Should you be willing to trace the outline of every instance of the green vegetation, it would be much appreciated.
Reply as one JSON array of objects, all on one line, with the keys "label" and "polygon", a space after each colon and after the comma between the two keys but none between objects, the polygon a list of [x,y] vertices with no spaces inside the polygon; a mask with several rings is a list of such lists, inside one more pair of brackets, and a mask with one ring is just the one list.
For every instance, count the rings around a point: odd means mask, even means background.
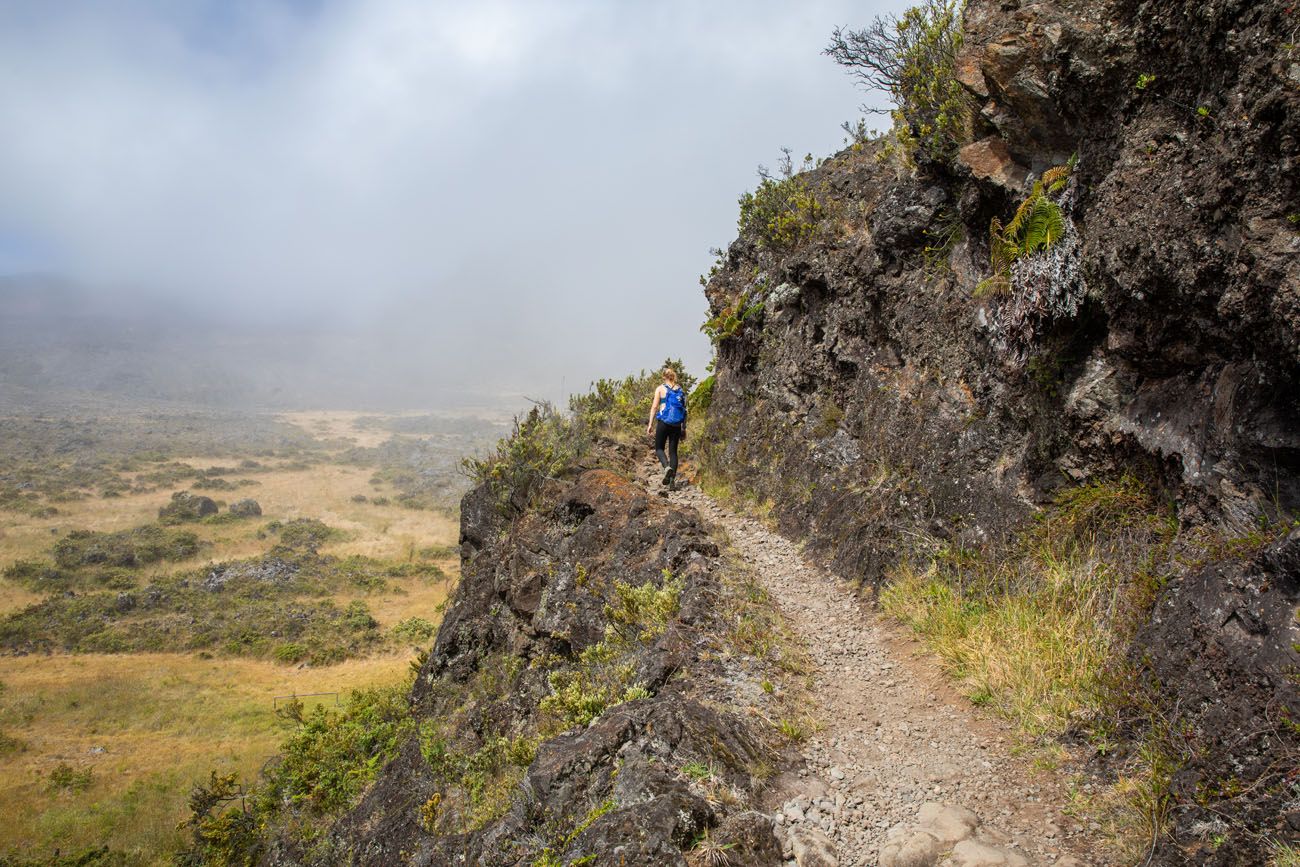
[{"label": "green vegetation", "polygon": [[463,465],[475,483],[488,486],[495,494],[501,511],[522,510],[531,506],[539,493],[543,483],[574,464],[587,447],[588,441],[580,429],[548,403],[536,404],[523,419],[516,417],[511,435],[499,441],[494,450],[480,459],[466,458]]},{"label": "green vegetation", "polygon": [[[120,416],[84,415],[73,417],[0,417],[0,465],[6,468],[0,483],[0,509],[31,514],[55,504],[80,500],[95,495],[113,497],[131,493],[143,493],[171,487],[184,480],[202,478],[204,472],[175,459],[195,454],[241,456],[253,454],[259,458],[302,459],[314,456],[318,444],[301,430],[267,416],[197,412],[169,414],[141,413]],[[262,469],[260,465],[230,470],[243,473]]]},{"label": "green vegetation", "polygon": [[760,301],[753,301],[749,292],[743,292],[741,296],[721,310],[702,325],[701,329],[715,346],[739,334],[748,320],[761,312],[765,305]]},{"label": "green vegetation", "polygon": [[91,768],[76,768],[63,761],[49,773],[48,784],[50,789],[57,792],[80,792],[86,790],[93,783],[94,775]]},{"label": "green vegetation", "polygon": [[1270,867],[1300,867],[1300,848],[1279,841],[1273,843],[1271,847],[1272,851],[1270,862]]},{"label": "green vegetation", "polygon": [[896,138],[912,158],[923,162],[952,163],[959,148],[971,139],[973,102],[956,77],[955,59],[963,44],[962,15],[965,0],[926,0],[905,11],[902,17],[879,16],[868,26],[860,30],[836,29],[825,52],[867,88],[886,92],[897,106],[892,113]]},{"label": "green vegetation", "polygon": [[689,395],[696,381],[686,370],[680,359],[666,358],[658,368],[629,375],[621,379],[599,379],[587,394],[571,396],[569,408],[584,430],[606,434],[638,435],[643,431],[648,419],[654,392],[662,382],[661,372],[665,368],[672,368],[678,374],[678,383]]},{"label": "green vegetation", "polygon": [[716,374],[711,374],[700,381],[688,396],[688,415],[700,418],[706,414],[712,402],[714,388],[716,383]]},{"label": "green vegetation", "polygon": [[529,867],[580,867],[595,860],[596,854],[582,856],[573,860],[565,861],[561,856],[577,839],[584,832],[601,817],[617,808],[616,800],[610,798],[592,807],[580,821],[558,822],[549,823],[542,836],[548,841]]},{"label": "green vegetation", "polygon": [[401,621],[392,628],[391,633],[394,638],[400,641],[413,642],[423,642],[429,640],[436,633],[437,625],[421,617],[411,617]]},{"label": "green vegetation", "polygon": [[1113,482],[1088,485],[1066,492],[1010,549],[1000,552],[942,548],[923,569],[901,563],[880,596],[886,611],[918,630],[978,702],[990,704],[1011,718],[1031,737],[1060,734],[1071,722],[1102,720],[1116,697],[1109,692],[1126,638],[1165,580],[1169,546],[1177,526],[1136,481],[1126,477]]},{"label": "green vegetation", "polygon": [[634,683],[635,655],[638,646],[651,643],[661,635],[678,609],[682,583],[665,572],[661,587],[650,582],[637,586],[614,582],[614,599],[603,611],[610,621],[601,640],[581,651],[575,667],[553,671],[547,679],[552,692],[542,700],[540,710],[551,719],[553,729],[559,731],[585,726],[611,706],[649,696],[641,685]]},{"label": "green vegetation", "polygon": [[420,724],[419,734],[421,754],[438,779],[439,792],[422,809],[422,820],[427,830],[443,833],[461,833],[479,829],[503,815],[509,807],[513,792],[536,753],[538,738],[524,735],[491,735],[475,750],[463,752],[455,748],[449,739],[447,720],[430,720]]},{"label": "green vegetation", "polygon": [[1065,218],[1060,207],[1051,197],[1065,188],[1073,167],[1072,164],[1053,168],[1045,172],[1035,183],[1029,196],[1021,203],[1012,219],[1005,226],[996,216],[991,220],[989,246],[993,274],[976,287],[976,296],[1001,294],[1011,290],[1011,268],[1015,261],[1034,252],[1049,249],[1065,232]]},{"label": "green vegetation", "polygon": [[1099,482],[1068,490],[1008,547],[998,550],[940,549],[924,567],[900,563],[880,597],[885,610],[918,631],[965,688],[970,700],[1011,718],[1030,741],[1045,745],[1068,729],[1086,736],[1100,753],[1110,750],[1121,727],[1137,740],[1111,789],[1088,800],[1084,808],[1104,821],[1110,838],[1134,857],[1164,830],[1170,808],[1169,781],[1189,742],[1184,732],[1173,731],[1157,700],[1151,696],[1124,655],[1134,631],[1147,615],[1161,587],[1178,567],[1172,554],[1177,521],[1143,486],[1128,476],[1108,483]]},{"label": "green vegetation", "polygon": [[71,569],[87,566],[113,566],[131,568],[166,560],[184,560],[196,554],[201,546],[195,533],[146,525],[131,530],[112,533],[103,533],[74,529],[55,544],[52,551],[55,562],[60,568]]},{"label": "green vegetation", "polygon": [[[307,519],[282,525],[280,543],[262,557],[224,563],[196,572],[159,576],[138,588],[129,573],[114,573],[123,581],[108,590],[54,596],[0,619],[0,647],[15,651],[120,652],[211,650],[233,655],[324,664],[355,656],[380,644],[383,636],[363,600],[354,600],[340,608],[327,596],[344,589],[371,592],[386,589],[388,578],[440,574],[435,565],[417,562],[396,563],[357,556],[340,558],[314,553],[321,536],[333,532],[318,521]],[[22,562],[9,572],[45,574],[51,570]]]},{"label": "green vegetation", "polygon": [[305,714],[300,704],[293,704],[283,716],[297,727],[280,748],[280,761],[269,766],[261,782],[247,791],[234,776],[213,772],[207,784],[196,786],[190,800],[191,815],[185,825],[191,836],[191,847],[177,858],[178,865],[253,864],[272,831],[280,831],[303,843],[312,843],[331,818],[352,804],[414,727],[407,698],[410,680],[385,688],[353,691],[344,710],[335,712],[320,706]]},{"label": "green vegetation", "polygon": [[760,182],[755,191],[742,194],[739,200],[740,208],[738,228],[741,235],[756,234],[761,244],[773,249],[790,249],[811,238],[825,213],[808,181],[808,173],[817,166],[811,155],[807,155],[798,171],[794,167],[789,149],[783,149],[783,156],[778,166],[778,172],[775,176],[763,167],[759,167]]}]

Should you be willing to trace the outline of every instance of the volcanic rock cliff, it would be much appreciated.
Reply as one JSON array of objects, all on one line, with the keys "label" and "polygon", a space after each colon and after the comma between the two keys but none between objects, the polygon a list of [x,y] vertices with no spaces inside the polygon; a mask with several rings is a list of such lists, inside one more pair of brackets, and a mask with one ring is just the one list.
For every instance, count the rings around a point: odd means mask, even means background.
[{"label": "volcanic rock cliff", "polygon": [[[963,548],[997,547],[1028,526],[1035,511],[1072,486],[1124,476],[1140,478],[1174,512],[1180,542],[1200,533],[1261,543],[1217,546],[1181,561],[1133,633],[1130,657],[1157,694],[1165,721],[1189,744],[1170,781],[1170,835],[1157,852],[1165,863],[1261,863],[1267,841],[1300,835],[1298,784],[1300,536],[1287,522],[1300,506],[1300,62],[1295,6],[1279,0],[1223,0],[1177,4],[1118,0],[1033,3],[974,1],[967,6],[957,74],[975,109],[974,134],[953,164],[908,165],[883,141],[862,141],[802,176],[822,208],[810,237],[781,245],[752,225],[727,249],[705,288],[719,335],[706,463],[741,491],[769,501],[781,528],[847,579],[877,587],[927,543]],[[1050,250],[1016,263],[1009,291],[988,294],[990,221],[1009,217],[1045,170],[1074,161],[1061,201],[1066,233]]]},{"label": "volcanic rock cliff", "polygon": [[359,804],[336,824],[320,852],[281,842],[264,863],[606,865],[684,865],[683,852],[710,840],[744,864],[780,864],[781,854],[770,816],[749,810],[779,748],[770,729],[744,709],[777,701],[758,688],[759,663],[726,653],[734,591],[723,579],[719,550],[696,515],[649,496],[628,480],[629,462],[608,442],[528,494],[519,486],[481,484],[462,501],[463,577],[431,652],[420,668],[409,700],[418,724]]},{"label": "volcanic rock cliff", "polygon": [[[693,446],[706,474],[768,505],[782,532],[866,594],[891,586],[899,567],[936,557],[1004,556],[1072,492],[1108,483],[1150,512],[1140,532],[1161,540],[1118,588],[1131,596],[1121,626],[1134,706],[1091,760],[1097,776],[1110,776],[1154,728],[1170,750],[1162,761],[1150,862],[1264,864],[1274,841],[1300,841],[1300,624],[1300,532],[1292,521],[1300,503],[1300,18],[1287,0],[971,2],[956,70],[974,120],[953,162],[905,156],[895,139],[861,140],[798,178],[809,225],[775,238],[766,225],[745,222],[705,286],[718,350],[710,400],[694,401]],[[748,709],[773,717],[760,659],[726,647],[735,606],[744,604],[698,515],[649,496],[629,481],[631,456],[608,442],[576,461],[543,460],[523,482],[485,481],[462,504],[463,578],[410,697],[418,725],[363,798],[328,834],[335,860],[372,864],[678,864],[691,846],[745,864],[781,863],[769,817],[753,811],[779,745]],[[1055,244],[1013,263],[1000,290],[989,292],[991,221],[1009,218],[1051,168],[1071,166],[1055,197],[1064,221]],[[505,464],[528,463],[544,435],[516,439]],[[313,860],[285,842],[265,860],[278,864]]]}]

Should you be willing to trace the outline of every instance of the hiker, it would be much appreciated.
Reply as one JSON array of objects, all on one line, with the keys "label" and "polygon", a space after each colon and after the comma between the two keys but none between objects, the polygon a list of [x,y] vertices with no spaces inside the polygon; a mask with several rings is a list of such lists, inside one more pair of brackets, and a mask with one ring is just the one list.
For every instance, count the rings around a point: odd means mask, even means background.
[{"label": "hiker", "polygon": [[675,489],[675,480],[678,463],[678,444],[685,435],[686,405],[684,391],[678,384],[676,371],[670,367],[665,367],[662,372],[663,382],[655,391],[647,427],[647,434],[653,433],[656,455],[660,463],[666,470],[662,483],[671,490]]}]

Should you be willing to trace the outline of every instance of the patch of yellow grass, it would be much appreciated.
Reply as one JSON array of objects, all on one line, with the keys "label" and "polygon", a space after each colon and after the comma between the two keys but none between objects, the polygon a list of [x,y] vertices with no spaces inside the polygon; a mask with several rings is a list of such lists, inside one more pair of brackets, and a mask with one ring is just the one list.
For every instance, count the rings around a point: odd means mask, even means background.
[{"label": "patch of yellow grass", "polygon": [[355,421],[362,417],[373,417],[379,414],[350,411],[302,411],[279,414],[279,419],[302,429],[315,438],[330,440],[351,440],[356,446],[368,448],[380,445],[395,435],[379,427],[358,428],[354,426]]},{"label": "patch of yellow grass", "polygon": [[[345,532],[342,538],[325,546],[322,552],[342,555],[357,554],[381,558],[408,559],[423,547],[455,544],[459,531],[458,521],[441,512],[352,502],[354,494],[392,493],[369,484],[371,469],[327,464],[300,470],[284,470],[248,475],[261,483],[238,492],[220,492],[215,498],[233,499],[247,496],[256,499],[263,508],[263,518],[223,524],[185,524],[209,544],[188,562],[195,564],[255,556],[274,543],[256,535],[268,521],[313,517]],[[158,508],[169,499],[166,491],[107,499],[95,498],[59,505],[60,515],[42,519],[10,512],[0,512],[0,570],[21,559],[46,559],[60,532],[76,528],[110,531],[127,529],[156,521]],[[20,608],[40,597],[0,579],[0,613]],[[140,570],[141,579],[174,570],[177,565],[161,563]],[[191,462],[193,466],[207,466],[202,460]]]},{"label": "patch of yellow grass", "polygon": [[1107,615],[1114,605],[1115,584],[1089,568],[1097,564],[1083,561],[1053,563],[1040,573],[1044,583],[1033,592],[992,597],[966,593],[939,575],[933,567],[923,572],[906,565],[899,567],[879,597],[886,611],[916,629],[964,686],[972,700],[979,704],[992,703],[1034,737],[1061,733],[1075,714],[1089,711],[1099,699],[1101,677],[1116,643]]},{"label": "patch of yellow grass", "polygon": [[[139,855],[147,863],[164,864],[183,841],[175,825],[185,818],[188,791],[214,769],[253,778],[284,736],[273,711],[274,696],[337,691],[394,683],[407,674],[409,653],[403,651],[323,668],[291,668],[267,662],[223,658],[206,660],[178,654],[103,655],[0,658],[0,730],[24,744],[23,750],[0,757],[0,850],[34,855],[104,844]],[[49,772],[62,763],[93,772],[87,790],[55,792],[49,786]],[[332,695],[315,701],[334,702]]]}]

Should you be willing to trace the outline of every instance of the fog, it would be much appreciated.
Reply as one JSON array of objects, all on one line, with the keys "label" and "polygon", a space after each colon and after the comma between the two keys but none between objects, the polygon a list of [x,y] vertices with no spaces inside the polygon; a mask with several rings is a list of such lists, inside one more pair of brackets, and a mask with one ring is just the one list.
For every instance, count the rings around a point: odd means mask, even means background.
[{"label": "fog", "polygon": [[[39,391],[55,367],[75,381],[81,364],[92,389],[106,362],[84,352],[87,334],[133,335],[158,344],[122,354],[120,364],[172,367],[176,353],[254,399],[328,405],[375,403],[418,407],[471,394],[548,397],[676,355],[698,372],[709,359],[709,344],[698,329],[706,308],[696,279],[734,234],[738,194],[754,186],[756,165],[776,163],[781,146],[825,156],[843,146],[840,126],[868,99],[821,51],[835,25],[859,26],[904,4],[825,2],[419,2],[415,0],[59,3],[9,1],[0,11],[0,275],[56,275],[66,300],[37,306],[41,316],[81,313],[77,329],[32,328],[20,321],[36,307],[0,303],[10,336],[2,366],[21,354],[41,375],[8,381]],[[7,282],[39,295],[49,280]]]}]

